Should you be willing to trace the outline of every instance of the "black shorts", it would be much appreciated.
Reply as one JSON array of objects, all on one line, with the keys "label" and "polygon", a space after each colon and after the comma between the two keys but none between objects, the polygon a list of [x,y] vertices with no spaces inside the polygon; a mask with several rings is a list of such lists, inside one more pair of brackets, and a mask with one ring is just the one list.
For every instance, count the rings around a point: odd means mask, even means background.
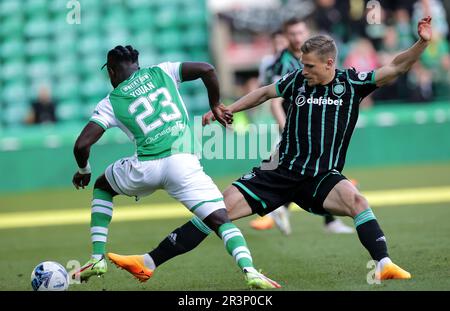
[{"label": "black shorts", "polygon": [[329,193],[337,183],[347,178],[336,170],[331,170],[313,177],[301,175],[297,172],[291,171],[283,167],[278,167],[274,170],[262,170],[258,167],[253,169],[251,173],[246,174],[233,183],[243,195],[254,213],[264,215],[287,203],[294,202],[305,210],[314,214],[323,215],[330,215],[323,209],[323,203]]}]

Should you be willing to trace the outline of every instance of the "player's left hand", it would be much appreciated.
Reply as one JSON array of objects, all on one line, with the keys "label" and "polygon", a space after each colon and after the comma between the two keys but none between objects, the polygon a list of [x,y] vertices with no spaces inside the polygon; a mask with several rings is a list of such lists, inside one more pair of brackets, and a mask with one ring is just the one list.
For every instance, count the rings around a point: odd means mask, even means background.
[{"label": "player's left hand", "polygon": [[73,184],[77,190],[80,188],[84,189],[89,183],[91,178],[91,174],[82,174],[77,171],[74,175],[72,181]]},{"label": "player's left hand", "polygon": [[418,24],[418,33],[421,39],[422,39],[425,41],[430,41],[432,37],[432,31],[431,22],[432,18],[429,16],[427,16],[427,17],[420,20]]}]

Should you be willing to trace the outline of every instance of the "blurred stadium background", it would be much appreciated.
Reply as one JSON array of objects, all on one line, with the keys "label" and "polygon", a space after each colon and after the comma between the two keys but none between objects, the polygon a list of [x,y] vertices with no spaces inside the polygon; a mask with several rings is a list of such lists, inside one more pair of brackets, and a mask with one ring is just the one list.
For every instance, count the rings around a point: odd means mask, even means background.
[{"label": "blurred stadium background", "polygon": [[[0,237],[1,256],[0,289],[29,290],[28,274],[38,262],[48,259],[64,262],[74,258],[84,262],[89,253],[88,221],[90,193],[71,190],[71,179],[76,167],[72,152],[73,143],[97,104],[111,89],[106,71],[101,71],[107,51],[118,44],[130,44],[140,51],[140,66],[148,66],[166,61],[206,61],[215,64],[219,75],[224,103],[230,102],[253,89],[257,85],[258,69],[261,59],[272,52],[270,34],[280,27],[283,20],[294,16],[305,19],[315,32],[327,32],[337,40],[339,51],[339,66],[352,66],[359,70],[371,70],[386,63],[398,52],[410,46],[416,39],[416,23],[424,15],[433,16],[434,40],[414,68],[394,84],[376,92],[362,104],[361,114],[348,155],[346,174],[357,179],[363,192],[430,187],[430,191],[441,190],[428,201],[383,203],[378,206],[398,207],[375,209],[392,239],[392,249],[406,265],[424,273],[408,285],[393,283],[376,289],[450,289],[448,262],[450,255],[449,198],[450,188],[450,59],[450,0],[382,1],[347,0],[151,0],[79,0],[0,0],[0,171],[3,177],[0,181]],[[251,232],[245,220],[240,221],[258,260],[275,278],[280,277],[288,289],[370,289],[363,278],[365,266],[333,284],[325,271],[335,259],[344,262],[344,268],[329,268],[336,274],[355,268],[347,263],[350,255],[365,261],[365,254],[354,241],[356,237],[328,237],[320,231],[319,220],[303,214],[293,220],[296,239],[285,239],[275,231],[260,233]],[[211,237],[201,249],[186,256],[186,260],[170,262],[153,283],[139,286],[119,272],[113,270],[111,278],[115,283],[96,281],[86,289],[199,289],[241,289],[237,273],[226,276],[231,262]],[[112,248],[125,252],[135,252],[149,249],[186,218],[185,213],[172,218],[132,217],[113,222],[110,239]],[[93,179],[101,173],[110,162],[132,153],[133,147],[122,132],[111,129],[92,150]],[[248,171],[259,159],[246,160],[202,160],[205,169],[223,188],[233,179]],[[207,94],[200,81],[182,84],[181,93],[192,116],[200,115],[208,110]],[[195,269],[195,265],[185,262],[201,260],[203,251],[213,255],[214,263],[203,260],[208,272],[223,271],[224,278],[211,285],[207,275],[179,279],[178,273],[187,267]],[[58,226],[58,218],[39,224],[39,214],[63,212],[85,211],[80,221]],[[238,124],[274,122],[267,106],[237,117]],[[39,94],[50,97],[53,107],[42,120],[33,116],[32,106]],[[176,203],[162,194],[142,200],[143,205],[155,206]],[[374,2],[380,4],[380,23],[368,24]],[[271,243],[271,251],[280,254],[280,262],[275,263],[263,250]],[[329,253],[314,266],[310,266],[323,247]],[[132,204],[129,199],[118,199],[118,211]],[[71,13],[78,5],[80,10],[79,24]],[[130,238],[137,241],[132,245],[128,242]],[[302,258],[299,266],[295,258]]]}]

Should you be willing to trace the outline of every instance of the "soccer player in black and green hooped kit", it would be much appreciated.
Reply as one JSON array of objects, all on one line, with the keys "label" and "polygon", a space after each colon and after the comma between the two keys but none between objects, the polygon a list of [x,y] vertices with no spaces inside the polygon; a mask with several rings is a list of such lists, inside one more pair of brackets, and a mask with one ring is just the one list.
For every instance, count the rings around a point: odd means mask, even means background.
[{"label": "soccer player in black and green hooped kit", "polygon": [[[310,31],[308,25],[304,21],[297,18],[292,18],[285,21],[282,26],[282,32],[288,42],[288,47],[283,50],[271,66],[266,70],[264,80],[264,85],[275,83],[283,76],[298,69],[302,69],[303,65],[301,62],[301,47],[310,35]],[[280,230],[286,235],[290,234],[291,230],[288,208],[290,202],[287,203],[262,218],[255,219],[250,224],[253,229],[263,230],[268,228],[275,222]],[[271,101],[271,111],[280,128],[280,132],[283,132],[287,119],[288,111],[292,101],[288,98],[273,98]],[[331,233],[354,233],[353,229],[331,215],[325,215],[324,218],[325,231]]]},{"label": "soccer player in black and green hooped kit", "polygon": [[[368,202],[353,184],[342,175],[347,150],[357,119],[361,100],[377,88],[390,83],[409,70],[429,44],[432,35],[431,18],[427,16],[418,23],[419,40],[409,49],[397,55],[391,63],[371,72],[357,72],[353,69],[340,70],[335,67],[337,51],[334,41],[329,36],[320,35],[308,39],[302,47],[302,61],[304,68],[285,75],[277,82],[253,91],[228,107],[229,111],[233,113],[256,107],[271,98],[280,97],[291,99],[286,124],[279,149],[279,160],[275,169],[254,168],[251,174],[244,175],[225,190],[223,194],[229,217],[234,220],[256,213],[263,215],[270,212],[282,204],[292,201],[311,213],[322,215],[329,214],[352,217],[361,243],[377,263],[375,277],[380,280],[393,279],[409,279],[412,275],[392,262],[388,254],[386,239]],[[148,253],[153,260],[155,268],[171,258],[191,250],[204,240],[211,230],[195,217],[190,221],[176,229],[153,250]],[[210,111],[203,116],[203,123],[207,124],[216,117]],[[170,238],[173,234],[177,236],[176,240]]]}]

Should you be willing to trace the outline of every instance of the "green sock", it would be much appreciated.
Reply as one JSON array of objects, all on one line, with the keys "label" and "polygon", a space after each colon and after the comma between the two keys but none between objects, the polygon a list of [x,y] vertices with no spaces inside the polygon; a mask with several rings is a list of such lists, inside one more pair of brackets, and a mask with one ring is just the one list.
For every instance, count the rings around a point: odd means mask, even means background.
[{"label": "green sock", "polygon": [[251,254],[247,246],[245,239],[242,234],[240,230],[232,223],[226,223],[221,225],[218,230],[221,237],[224,242],[227,252],[232,256],[233,256],[236,262],[241,269],[244,270],[244,268],[254,268],[252,259]]},{"label": "green sock", "polygon": [[94,258],[98,258],[104,254],[107,240],[108,231],[108,227],[110,223],[112,218],[113,208],[113,200],[112,195],[105,191],[100,189],[95,188],[93,192],[93,196],[91,214],[91,230],[91,239],[93,246],[93,250],[92,254]]}]

